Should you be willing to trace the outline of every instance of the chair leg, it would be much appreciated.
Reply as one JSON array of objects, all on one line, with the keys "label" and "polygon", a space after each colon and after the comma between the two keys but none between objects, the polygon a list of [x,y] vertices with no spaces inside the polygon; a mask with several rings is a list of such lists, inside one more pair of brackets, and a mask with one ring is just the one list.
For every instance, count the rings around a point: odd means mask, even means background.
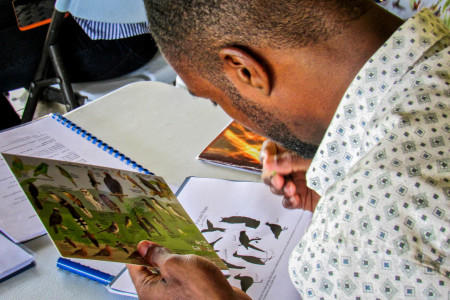
[{"label": "chair leg", "polygon": [[45,81],[45,75],[48,64],[49,54],[49,49],[50,45],[55,44],[59,35],[60,29],[65,16],[65,12],[60,12],[55,9],[52,16],[52,20],[49,26],[40,61],[34,76],[33,81],[30,86],[30,94],[26,104],[22,118],[22,123],[25,123],[31,121],[34,115],[43,85],[43,81]]},{"label": "chair leg", "polygon": [[62,60],[59,49],[58,45],[54,44],[49,46],[49,52],[52,64],[55,72],[57,76],[60,80],[59,84],[62,92],[64,103],[66,107],[67,111],[69,111],[80,106],[77,101],[73,91],[72,86],[68,78],[67,72]]}]

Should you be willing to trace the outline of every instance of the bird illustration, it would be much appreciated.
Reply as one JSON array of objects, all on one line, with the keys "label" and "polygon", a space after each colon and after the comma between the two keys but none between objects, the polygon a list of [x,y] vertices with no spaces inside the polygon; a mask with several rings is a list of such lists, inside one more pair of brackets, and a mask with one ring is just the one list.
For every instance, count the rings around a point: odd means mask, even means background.
[{"label": "bird illustration", "polygon": [[76,244],[68,237],[64,237],[65,242],[64,240],[64,242],[68,244],[74,248],[77,248]]},{"label": "bird illustration", "polygon": [[400,5],[400,0],[396,0],[398,1],[392,3],[393,8],[396,8],[400,10],[404,10],[405,9],[404,7]]},{"label": "bird illustration", "polygon": [[154,186],[151,182],[138,175],[136,175],[141,182],[145,186],[153,193],[151,194],[158,195],[160,197],[162,197],[162,193],[156,188]]},{"label": "bird illustration", "polygon": [[115,247],[124,251],[125,253],[129,254],[129,252],[125,245],[122,243],[118,241],[116,241]]},{"label": "bird illustration", "polygon": [[124,221],[125,225],[125,228],[130,228],[128,227],[132,226],[132,222],[130,217],[128,216],[125,217],[125,223]]},{"label": "bird illustration", "polygon": [[99,245],[99,244],[94,235],[94,234],[91,233],[85,230],[84,232],[83,230],[84,236],[83,234],[82,238],[88,238],[98,249]]},{"label": "bird illustration", "polygon": [[34,175],[32,176],[36,177],[42,174],[48,178],[53,179],[53,177],[52,177],[47,174],[48,172],[48,164],[43,162],[42,161],[34,170]]},{"label": "bird illustration", "polygon": [[85,199],[93,205],[97,211],[102,211],[103,209],[103,205],[100,201],[99,199],[94,196],[86,189],[82,189],[79,191],[81,191]]},{"label": "bird illustration", "polygon": [[83,257],[87,257],[88,255],[87,250],[85,246],[82,246],[81,248],[74,251],[71,255],[74,255]]},{"label": "bird illustration", "polygon": [[181,234],[183,235],[187,235],[186,234],[182,229],[178,228],[177,227],[177,231]]},{"label": "bird illustration", "polygon": [[180,218],[191,224],[192,224],[192,221],[191,221],[187,218],[183,216],[181,212],[176,210],[175,209],[171,204],[167,204],[168,210],[175,215]]},{"label": "bird illustration", "polygon": [[131,183],[132,183],[133,187],[137,187],[144,192],[145,195],[147,195],[147,194],[146,190],[137,183],[134,179],[129,176],[129,175],[126,174],[124,175],[127,180]]},{"label": "bird illustration", "polygon": [[69,212],[77,224],[81,227],[85,229],[88,229],[88,226],[84,220],[70,203],[57,195],[52,193],[49,193],[49,196],[52,198],[63,207],[67,208]]},{"label": "bird illustration", "polygon": [[156,217],[153,217],[153,221],[161,227],[163,228],[171,234],[174,234],[173,231],[172,231],[166,226],[158,220],[157,221]]},{"label": "bird illustration", "polygon": [[[57,233],[58,235],[58,230],[57,226],[62,226],[63,219],[58,208],[53,208],[53,211],[49,218],[49,226],[52,227],[56,235]],[[64,229],[66,229],[65,226]]]},{"label": "bird illustration", "polygon": [[111,257],[112,253],[112,251],[109,245],[105,245],[105,247],[98,252],[93,255],[94,256],[100,256]]},{"label": "bird illustration", "polygon": [[138,216],[136,216],[137,222],[140,227],[147,233],[150,238],[152,237],[151,232],[147,225],[143,222],[142,217]]},{"label": "bird illustration", "polygon": [[110,226],[105,229],[98,232],[98,233],[105,232],[109,233],[118,234],[119,232],[119,227],[117,223],[113,221]]},{"label": "bird illustration", "polygon": [[93,216],[89,210],[87,210],[83,203],[82,203],[80,199],[79,199],[75,196],[74,195],[69,193],[70,192],[62,192],[65,196],[71,200],[74,204],[76,204],[85,215],[90,218],[93,218]]},{"label": "bird illustration", "polygon": [[242,276],[239,274],[233,277],[236,278],[234,279],[240,280],[241,289],[244,293],[245,292],[255,283],[261,283],[262,281],[263,280],[256,282],[252,277],[248,276]]},{"label": "bird illustration", "polygon": [[174,218],[176,217],[172,214],[166,209],[161,205],[158,203],[156,199],[152,197],[153,198],[150,198],[154,207],[155,207],[159,210],[162,211],[168,215],[173,218]]},{"label": "bird illustration", "polygon": [[160,179],[155,177],[154,179],[159,189],[162,193],[162,195],[168,198],[169,198],[174,195],[173,194],[171,190],[165,182]]},{"label": "bird illustration", "polygon": [[124,195],[123,193],[123,189],[120,183],[120,182],[113,178],[112,178],[110,174],[106,172],[103,172],[104,176],[105,176],[104,181],[104,182],[107,187],[111,192],[111,195],[115,196],[121,201],[119,202],[123,202],[123,198],[128,195]]},{"label": "bird illustration", "polygon": [[63,176],[70,180],[75,186],[76,187],[78,187],[74,180],[68,171],[67,171],[63,168],[57,165],[56,166],[61,174]]},{"label": "bird illustration", "polygon": [[121,171],[122,170],[115,170],[117,171],[113,171],[114,175],[115,175],[120,178],[122,179],[126,179],[122,176]]},{"label": "bird illustration", "polygon": [[34,204],[36,208],[42,210],[43,208],[43,206],[40,201],[38,197],[39,196],[39,192],[38,188],[34,185],[32,181],[29,181],[27,182],[28,186],[28,190],[32,198]]},{"label": "bird illustration", "polygon": [[207,229],[204,229],[200,231],[203,233],[208,232],[212,232],[217,231],[224,232],[225,230],[225,228],[218,228],[214,227],[212,223],[207,219]]},{"label": "bird illustration", "polygon": [[149,228],[152,232],[155,231],[160,237],[161,235],[161,234],[153,224],[145,217],[141,217],[141,219]]},{"label": "bird illustration", "polygon": [[146,199],[142,198],[141,201],[143,201],[145,205],[150,211],[151,212],[155,213],[164,223],[165,220],[159,213]]},{"label": "bird illustration", "polygon": [[240,231],[239,241],[246,249],[251,248],[258,251],[262,252],[266,252],[265,251],[261,249],[250,244],[251,241],[257,241],[262,239],[260,238],[258,238],[250,239],[246,233],[246,231]]},{"label": "bird illustration", "polygon": [[88,172],[89,181],[91,185],[94,189],[98,190],[98,185],[101,183],[97,181],[92,171],[90,169]]},{"label": "bird illustration", "polygon": [[267,222],[266,221],[265,225],[269,226],[269,227],[277,240],[282,231],[289,229],[286,227],[282,228],[280,225]]},{"label": "bird illustration", "polygon": [[266,258],[261,258],[253,256],[249,256],[241,255],[237,254],[237,252],[236,250],[233,254],[234,257],[237,257],[242,259],[250,263],[260,265],[265,265],[265,263],[269,260],[273,258],[274,257]]},{"label": "bird illustration", "polygon": [[413,10],[416,11],[418,10],[421,3],[421,0],[417,1],[418,2],[414,1],[413,6]]},{"label": "bird illustration", "polygon": [[121,211],[119,207],[107,196],[103,194],[99,194],[100,199],[101,199],[106,206],[111,210],[112,210],[118,213],[121,213]]},{"label": "bird illustration", "polygon": [[24,165],[21,159],[14,157],[12,161],[11,167],[12,165],[12,170],[16,175],[18,178],[22,177],[22,173],[24,172]]}]

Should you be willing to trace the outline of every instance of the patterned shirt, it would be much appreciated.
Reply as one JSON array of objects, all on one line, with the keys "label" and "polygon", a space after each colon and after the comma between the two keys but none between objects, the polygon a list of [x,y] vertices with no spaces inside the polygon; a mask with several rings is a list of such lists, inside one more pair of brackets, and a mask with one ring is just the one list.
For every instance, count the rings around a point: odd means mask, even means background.
[{"label": "patterned shirt", "polygon": [[307,174],[307,184],[322,196],[314,213],[310,227],[291,255],[289,269],[292,281],[304,299],[401,299],[405,298],[450,299],[450,185],[449,181],[450,147],[449,103],[450,91],[450,31],[429,10],[424,10],[403,24],[368,61],[357,75],[345,93]]}]

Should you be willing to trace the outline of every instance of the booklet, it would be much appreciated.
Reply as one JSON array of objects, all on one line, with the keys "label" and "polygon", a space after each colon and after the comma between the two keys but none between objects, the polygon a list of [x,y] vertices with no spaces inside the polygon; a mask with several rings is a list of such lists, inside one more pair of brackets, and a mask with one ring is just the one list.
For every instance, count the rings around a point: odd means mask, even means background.
[{"label": "booklet", "polygon": [[206,147],[198,157],[199,160],[224,166],[260,173],[262,169],[262,166],[259,160],[259,153],[265,138],[254,133],[237,122],[233,121]]},{"label": "booklet", "polygon": [[10,154],[3,154],[4,158],[29,200],[58,250],[63,257],[101,260],[146,265],[146,263],[136,251],[136,246],[140,241],[148,239],[170,249],[175,253],[200,255],[210,260],[223,270],[228,269],[203,236],[170,189],[163,178],[152,175],[78,163]]}]

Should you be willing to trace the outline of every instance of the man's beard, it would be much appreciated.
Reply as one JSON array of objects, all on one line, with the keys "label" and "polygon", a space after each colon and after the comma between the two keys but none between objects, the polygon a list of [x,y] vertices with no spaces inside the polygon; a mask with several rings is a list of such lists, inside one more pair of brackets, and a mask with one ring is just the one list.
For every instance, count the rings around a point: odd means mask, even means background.
[{"label": "man's beard", "polygon": [[263,131],[263,135],[269,138],[283,147],[296,153],[304,158],[311,159],[313,158],[319,146],[303,142],[296,137],[289,129],[287,125],[277,118],[270,112],[265,111],[257,104],[246,98],[242,97],[238,91],[230,84],[227,89],[227,93],[234,105],[254,123],[260,126]]}]

